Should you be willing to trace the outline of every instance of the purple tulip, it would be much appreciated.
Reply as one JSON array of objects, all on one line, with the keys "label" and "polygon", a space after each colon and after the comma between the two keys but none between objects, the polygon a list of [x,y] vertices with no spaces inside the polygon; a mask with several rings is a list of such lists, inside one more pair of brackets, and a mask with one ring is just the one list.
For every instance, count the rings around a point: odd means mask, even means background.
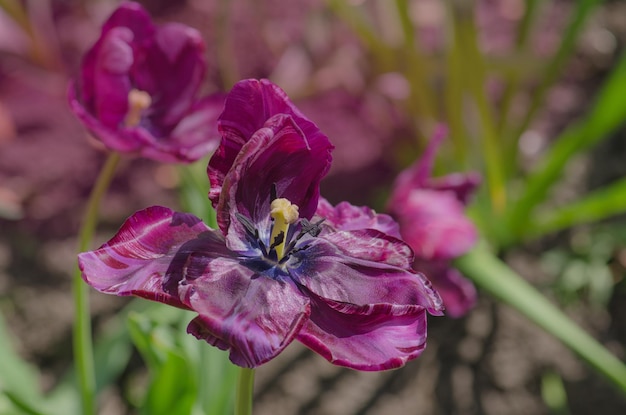
[{"label": "purple tulip", "polygon": [[79,82],[71,84],[69,90],[69,103],[73,112],[95,137],[111,150],[124,153],[134,153],[163,162],[192,162],[208,154],[218,146],[220,138],[215,126],[217,118],[223,107],[223,95],[218,94],[200,99],[196,98],[206,71],[203,40],[197,31],[182,24],[172,23],[156,27],[147,12],[137,3],[123,2],[103,25],[100,38],[84,57]]},{"label": "purple tulip", "polygon": [[446,128],[439,127],[420,160],[399,175],[396,181],[388,206],[388,211],[398,220],[401,235],[414,251],[416,256],[415,267],[426,273],[441,296],[449,316],[460,317],[473,307],[476,301],[476,291],[473,284],[450,266],[449,261],[464,254],[476,243],[478,234],[474,224],[465,216],[465,207],[481,180],[477,173],[456,173],[436,178],[430,177],[437,149],[446,135]]},{"label": "purple tulip", "polygon": [[[221,189],[215,201],[218,210],[219,230],[210,229],[197,218],[162,207],[153,207],[137,213],[127,220],[116,236],[97,250],[80,254],[79,261],[85,280],[97,290],[118,295],[134,295],[195,311],[199,315],[188,325],[188,332],[223,350],[230,350],[230,361],[244,367],[255,367],[274,358],[295,338],[335,364],[362,370],[382,370],[398,367],[419,355],[426,345],[426,313],[441,315],[441,299],[421,274],[412,271],[413,255],[406,243],[384,231],[394,224],[388,216],[343,204],[335,208],[323,200],[318,210],[319,182],[330,167],[332,146],[327,138],[290,103],[282,90],[267,81],[246,80],[237,84],[227,98],[225,109],[219,121],[224,140],[209,168],[213,186]],[[347,212],[354,212],[361,225],[350,226]]]},{"label": "purple tulip", "polygon": [[341,202],[334,207],[325,198],[320,198],[318,204],[317,215],[325,218],[325,223],[330,224],[337,229],[344,230],[374,229],[400,239],[400,231],[398,223],[390,216],[385,214],[377,214],[373,209],[366,207],[357,207],[352,205],[347,202]]}]

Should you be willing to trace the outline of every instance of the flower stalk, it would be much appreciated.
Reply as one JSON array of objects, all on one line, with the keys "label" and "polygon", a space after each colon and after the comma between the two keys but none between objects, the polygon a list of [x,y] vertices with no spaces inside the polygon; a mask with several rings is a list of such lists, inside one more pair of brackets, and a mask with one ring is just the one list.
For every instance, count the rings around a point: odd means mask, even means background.
[{"label": "flower stalk", "polygon": [[235,405],[235,415],[251,415],[252,413],[253,385],[254,387],[254,369],[250,369],[241,367],[239,372]]},{"label": "flower stalk", "polygon": [[455,264],[462,273],[487,292],[517,310],[530,320],[558,339],[578,355],[622,392],[626,395],[626,366],[597,341],[577,325],[528,283],[492,254],[484,243],[479,243],[473,250],[456,260]]},{"label": "flower stalk", "polygon": [[[73,277],[72,285],[75,310],[75,317],[73,333],[74,360],[76,364],[76,371],[81,397],[83,415],[95,415],[95,396],[96,392],[95,375],[93,356],[93,348],[91,332],[91,320],[89,308],[89,297],[88,286],[82,281],[80,268],[76,265]],[[113,151],[109,156],[104,165],[93,188],[88,201],[78,240],[78,252],[83,252],[87,250],[92,239],[97,223],[100,203],[110,184],[121,156]]]}]

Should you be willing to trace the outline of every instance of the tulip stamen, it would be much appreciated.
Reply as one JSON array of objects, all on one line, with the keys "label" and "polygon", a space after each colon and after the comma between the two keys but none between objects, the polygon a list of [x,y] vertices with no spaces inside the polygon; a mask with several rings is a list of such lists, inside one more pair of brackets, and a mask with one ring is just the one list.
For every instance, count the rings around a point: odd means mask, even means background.
[{"label": "tulip stamen", "polygon": [[270,241],[274,241],[269,244],[276,250],[277,258],[280,261],[284,255],[285,247],[289,225],[294,223],[298,220],[299,214],[297,205],[293,204],[288,200],[284,198],[277,198],[272,201],[270,207],[271,208],[270,215],[274,220]]},{"label": "tulip stamen", "polygon": [[124,122],[127,127],[135,127],[139,125],[143,113],[152,103],[151,95],[144,91],[136,89],[131,89],[128,95],[128,111]]}]

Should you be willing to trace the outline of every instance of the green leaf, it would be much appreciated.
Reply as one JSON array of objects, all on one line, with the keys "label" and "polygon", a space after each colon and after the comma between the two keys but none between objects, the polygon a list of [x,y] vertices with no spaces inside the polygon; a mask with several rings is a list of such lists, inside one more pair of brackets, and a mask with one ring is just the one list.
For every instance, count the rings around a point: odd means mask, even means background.
[{"label": "green leaf", "polygon": [[184,346],[188,340],[197,341],[189,336],[184,329],[190,318],[190,313],[174,308],[158,305],[154,307],[150,307],[142,312],[130,312],[127,320],[132,339],[148,366],[150,375],[150,381],[142,408],[142,413],[151,415],[168,414],[190,414],[196,399],[198,390],[197,385],[197,378],[194,373],[199,365],[194,353],[188,353],[188,348]]},{"label": "green leaf", "polygon": [[119,377],[126,367],[130,359],[132,352],[132,346],[130,336],[126,326],[120,319],[113,320],[102,334],[98,337],[94,349],[94,358],[96,377],[96,385],[97,391],[101,391]]},{"label": "green leaf", "polygon": [[[533,173],[528,176],[521,195],[510,211],[508,217],[509,227],[517,238],[524,237],[529,229],[528,224],[528,219],[535,208],[544,201],[551,187],[560,177],[564,167],[574,155],[588,149],[602,139],[606,137],[626,121],[626,65],[626,53],[621,58],[604,84],[591,110],[584,120],[571,126],[556,139],[554,144],[542,159]],[[506,241],[510,243],[515,241]]]},{"label": "green leaf", "polygon": [[517,140],[526,129],[543,103],[547,91],[561,73],[564,65],[574,49],[577,40],[586,20],[593,10],[602,0],[579,0],[575,2],[575,6],[568,25],[564,31],[557,51],[548,64],[540,79],[540,83],[532,96],[532,101],[517,131],[514,135]]},{"label": "green leaf", "polygon": [[7,328],[2,315],[0,317],[0,392],[6,395],[13,404],[22,409],[24,413],[39,414],[44,413],[34,404],[42,401],[43,397],[39,392],[39,381],[37,373],[33,366],[26,362],[15,352],[11,343],[11,336]]},{"label": "green leaf", "polygon": [[127,323],[128,329],[132,340],[150,370],[157,370],[166,358],[166,353],[163,347],[159,347],[158,341],[155,334],[157,327],[155,323],[145,315],[135,312],[131,312],[128,316]]},{"label": "green leaf", "polygon": [[586,224],[606,219],[618,214],[626,212],[626,178],[618,180],[614,183],[586,195],[581,199],[564,206],[540,212],[534,216],[526,235],[528,237],[534,238],[577,225]]},{"label": "green leaf", "polygon": [[197,392],[197,387],[194,377],[189,375],[194,371],[188,362],[184,357],[173,350],[168,350],[164,357],[161,365],[151,371],[152,380],[149,386],[142,412],[147,415],[183,415],[190,414]]}]

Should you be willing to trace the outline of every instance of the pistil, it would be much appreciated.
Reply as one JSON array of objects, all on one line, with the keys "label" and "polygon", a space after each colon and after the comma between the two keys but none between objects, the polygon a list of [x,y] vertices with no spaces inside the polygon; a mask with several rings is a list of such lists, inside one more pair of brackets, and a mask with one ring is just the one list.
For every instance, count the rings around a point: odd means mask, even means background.
[{"label": "pistil", "polygon": [[141,120],[142,114],[152,103],[151,96],[147,92],[136,89],[132,89],[128,95],[128,111],[125,120],[125,125],[128,127],[135,127],[139,124]]},{"label": "pistil", "polygon": [[286,239],[289,225],[294,223],[298,220],[299,214],[297,205],[293,204],[288,200],[284,198],[273,199],[270,208],[271,208],[270,215],[274,220],[274,222],[270,239],[270,244],[277,254],[277,259],[280,260],[283,258],[284,254]]}]

